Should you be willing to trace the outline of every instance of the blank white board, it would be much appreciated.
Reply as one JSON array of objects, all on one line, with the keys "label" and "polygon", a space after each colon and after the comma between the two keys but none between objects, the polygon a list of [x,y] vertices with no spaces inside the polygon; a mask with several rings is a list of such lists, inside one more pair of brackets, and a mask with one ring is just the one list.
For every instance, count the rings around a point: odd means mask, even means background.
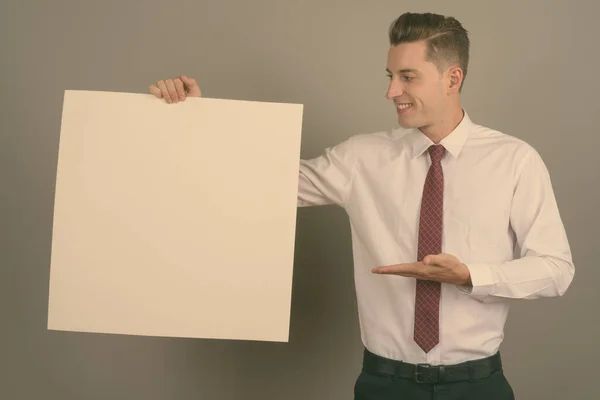
[{"label": "blank white board", "polygon": [[151,95],[70,90],[65,92],[61,127],[55,198],[49,290],[48,329],[53,330],[155,336],[272,341],[288,341],[290,313],[302,117],[303,105],[200,98],[189,98],[179,104],[167,104]]}]

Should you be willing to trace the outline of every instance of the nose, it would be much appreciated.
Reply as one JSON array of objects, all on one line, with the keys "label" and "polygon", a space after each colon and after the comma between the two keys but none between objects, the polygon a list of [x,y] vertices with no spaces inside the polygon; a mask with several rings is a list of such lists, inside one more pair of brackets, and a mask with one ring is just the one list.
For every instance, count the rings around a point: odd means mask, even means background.
[{"label": "nose", "polygon": [[389,85],[388,90],[386,94],[386,98],[389,100],[392,100],[397,97],[401,96],[404,92],[402,86],[393,80],[392,80]]}]

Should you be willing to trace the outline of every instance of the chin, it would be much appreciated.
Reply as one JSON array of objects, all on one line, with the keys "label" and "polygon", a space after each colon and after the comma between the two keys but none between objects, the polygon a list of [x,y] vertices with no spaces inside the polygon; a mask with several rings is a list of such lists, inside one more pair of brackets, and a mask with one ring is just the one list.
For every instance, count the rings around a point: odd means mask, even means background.
[{"label": "chin", "polygon": [[409,129],[420,128],[420,125],[415,121],[411,121],[401,117],[398,118],[398,123],[401,127],[405,129]]}]

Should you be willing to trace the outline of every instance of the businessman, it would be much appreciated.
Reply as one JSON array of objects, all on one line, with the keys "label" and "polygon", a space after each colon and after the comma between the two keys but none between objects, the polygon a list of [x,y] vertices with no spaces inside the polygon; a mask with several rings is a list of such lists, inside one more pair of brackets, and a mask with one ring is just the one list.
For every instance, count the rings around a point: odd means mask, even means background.
[{"label": "businessman", "polygon": [[[503,372],[499,349],[511,300],[563,296],[575,275],[570,249],[547,169],[538,152],[524,141],[473,122],[461,104],[460,95],[467,73],[470,43],[468,33],[455,18],[429,13],[406,13],[395,19],[390,28],[386,70],[390,80],[387,95],[397,114],[399,127],[386,131],[351,136],[314,159],[300,161],[298,206],[337,205],[345,209],[351,222],[355,280],[361,335],[365,347],[363,367],[354,387],[355,400],[427,399],[502,400],[514,399],[513,391]],[[189,96],[202,96],[196,80],[182,76],[150,85],[150,93],[172,105]]]}]

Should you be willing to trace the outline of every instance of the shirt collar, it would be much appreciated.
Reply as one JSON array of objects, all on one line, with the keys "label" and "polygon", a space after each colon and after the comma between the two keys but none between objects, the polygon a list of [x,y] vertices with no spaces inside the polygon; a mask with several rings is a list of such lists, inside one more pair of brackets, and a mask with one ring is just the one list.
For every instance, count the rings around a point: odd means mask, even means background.
[{"label": "shirt collar", "polygon": [[[447,136],[438,143],[443,145],[447,151],[455,158],[457,158],[463,147],[470,130],[471,130],[474,125],[465,110],[463,110],[463,118],[456,128]],[[416,158],[425,152],[430,146],[434,144],[429,138],[418,129],[412,129],[403,137],[407,142],[411,158]]]}]

